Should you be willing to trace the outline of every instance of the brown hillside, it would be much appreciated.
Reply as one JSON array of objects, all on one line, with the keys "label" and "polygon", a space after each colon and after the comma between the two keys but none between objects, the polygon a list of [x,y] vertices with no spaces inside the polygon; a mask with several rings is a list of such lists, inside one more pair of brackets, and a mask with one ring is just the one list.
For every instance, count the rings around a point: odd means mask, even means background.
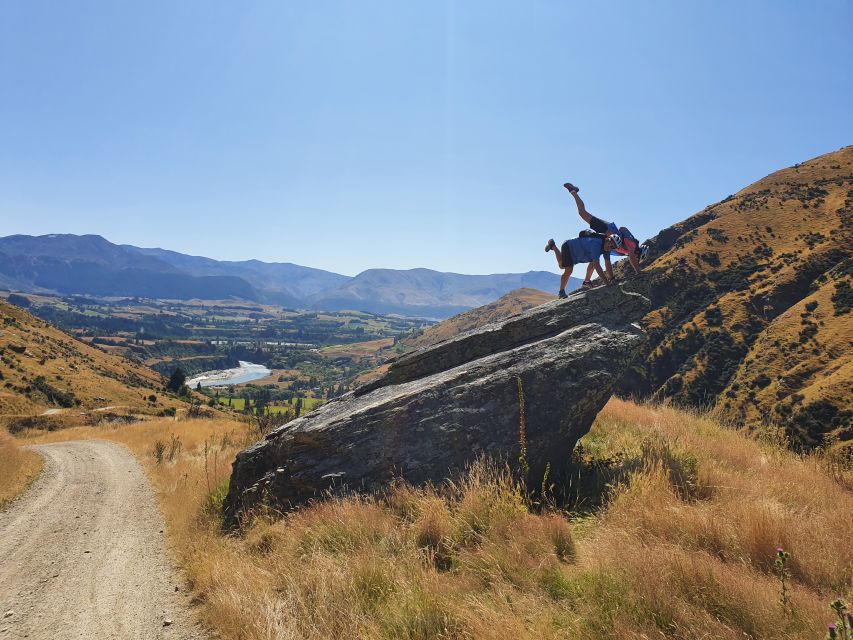
[{"label": "brown hillside", "polygon": [[459,314],[424,330],[422,334],[404,341],[404,346],[409,349],[417,349],[426,347],[450,338],[458,334],[519,313],[554,299],[554,295],[533,288],[521,288],[510,292],[492,303]]},{"label": "brown hillside", "polygon": [[853,321],[850,314],[853,261],[853,146],[772,174],[662,232],[649,242],[652,261],[639,287],[647,286],[655,309],[644,319],[652,340],[641,367],[625,382],[625,391],[671,398],[689,405],[716,405],[723,417],[752,425],[764,423],[784,424],[802,444],[818,445],[827,433],[845,440],[853,437]]},{"label": "brown hillside", "polygon": [[[125,407],[153,412],[179,403],[165,398],[159,393],[164,385],[160,375],[153,371],[79,341],[13,305],[0,301],[0,416],[39,414],[51,409],[66,410],[87,410],[108,407]],[[146,398],[153,394],[158,395],[157,403],[150,403]]]}]

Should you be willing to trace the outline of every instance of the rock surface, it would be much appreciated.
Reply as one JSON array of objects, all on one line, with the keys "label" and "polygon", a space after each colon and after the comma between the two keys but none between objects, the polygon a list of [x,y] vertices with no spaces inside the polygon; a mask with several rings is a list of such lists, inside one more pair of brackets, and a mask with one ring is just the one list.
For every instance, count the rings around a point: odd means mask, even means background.
[{"label": "rock surface", "polygon": [[540,481],[547,463],[558,474],[569,460],[575,443],[586,432],[646,338],[635,323],[650,309],[647,298],[616,286],[572,294],[568,299],[550,302],[503,321],[474,330],[394,361],[385,376],[269,433],[264,440],[240,453],[235,461],[226,507],[226,523],[232,527],[243,513],[262,502],[279,509],[290,509],[335,488],[358,491],[379,490],[396,476],[413,483],[440,482],[458,472],[482,454],[517,463],[520,452],[519,434],[520,414],[519,380],[523,390],[529,482]]}]

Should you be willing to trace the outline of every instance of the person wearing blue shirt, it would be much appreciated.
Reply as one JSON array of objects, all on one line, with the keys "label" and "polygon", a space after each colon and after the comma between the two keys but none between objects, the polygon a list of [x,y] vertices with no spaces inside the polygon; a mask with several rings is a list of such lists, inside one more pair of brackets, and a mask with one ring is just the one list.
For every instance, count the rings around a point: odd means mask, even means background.
[{"label": "person wearing blue shirt", "polygon": [[[643,254],[642,248],[630,232],[624,227],[620,228],[613,222],[607,222],[588,212],[583,201],[578,194],[579,188],[571,183],[564,183],[564,188],[568,190],[575,200],[580,217],[597,233],[610,238],[616,247],[608,254],[615,256],[627,256],[636,275],[641,272],[640,261]],[[583,287],[591,287],[592,263],[587,269]],[[612,279],[612,272],[608,267],[608,273]]]},{"label": "person wearing blue shirt", "polygon": [[[616,248],[616,244],[608,237],[588,236],[569,239],[563,243],[562,247],[558,249],[554,240],[550,239],[546,245],[545,251],[554,251],[558,265],[563,271],[560,283],[559,298],[567,298],[565,288],[575,264],[590,263],[602,280],[606,280],[609,284],[613,282],[612,268],[610,262],[610,251]],[[606,276],[599,263],[599,256],[604,256],[607,272]]]}]

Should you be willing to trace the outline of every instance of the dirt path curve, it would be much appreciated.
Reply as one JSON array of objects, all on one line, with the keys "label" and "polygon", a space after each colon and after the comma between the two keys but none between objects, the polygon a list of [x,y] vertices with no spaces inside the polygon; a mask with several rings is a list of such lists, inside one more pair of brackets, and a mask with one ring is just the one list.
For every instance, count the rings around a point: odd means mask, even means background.
[{"label": "dirt path curve", "polygon": [[11,638],[46,638],[199,639],[206,636],[193,625],[182,594],[175,591],[181,582],[166,557],[163,535],[164,524],[144,474],[130,453],[119,445],[101,441],[76,441],[32,447],[46,457],[43,474],[21,499],[0,515],[0,640]]}]

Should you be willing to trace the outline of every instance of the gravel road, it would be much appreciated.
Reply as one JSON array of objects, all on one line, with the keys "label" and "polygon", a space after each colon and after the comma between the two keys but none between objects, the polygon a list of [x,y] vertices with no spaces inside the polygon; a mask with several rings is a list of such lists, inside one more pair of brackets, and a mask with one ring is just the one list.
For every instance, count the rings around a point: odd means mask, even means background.
[{"label": "gravel road", "polygon": [[163,533],[164,523],[145,475],[130,453],[119,445],[101,441],[77,441],[32,447],[45,457],[45,467],[39,480],[5,512],[0,513],[0,640],[11,638],[54,639],[76,638],[169,639],[200,639],[206,636],[192,623],[182,583],[166,557]]}]

